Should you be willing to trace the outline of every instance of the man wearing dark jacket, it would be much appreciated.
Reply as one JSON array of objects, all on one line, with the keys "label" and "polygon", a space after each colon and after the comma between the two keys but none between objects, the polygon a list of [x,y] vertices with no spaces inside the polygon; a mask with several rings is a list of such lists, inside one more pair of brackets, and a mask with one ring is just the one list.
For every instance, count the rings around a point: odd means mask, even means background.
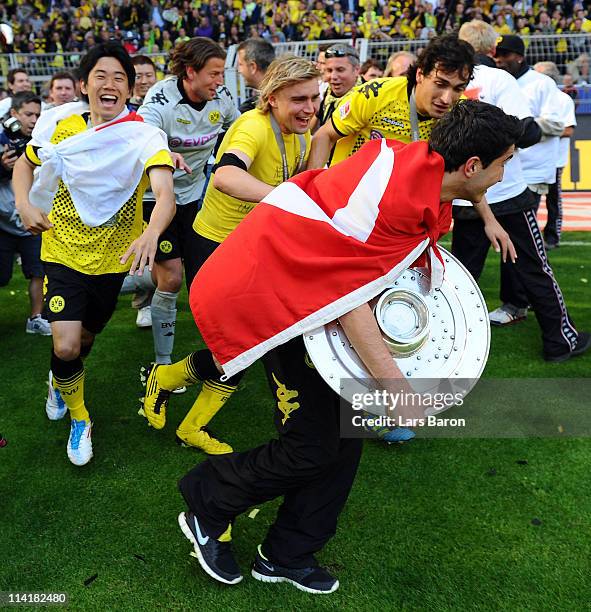
[{"label": "man wearing dark jacket", "polygon": [[237,52],[237,58],[238,70],[244,79],[246,86],[255,90],[252,95],[245,99],[239,107],[240,112],[244,113],[255,108],[259,96],[258,91],[268,67],[275,58],[275,51],[273,46],[268,42],[262,39],[250,38],[239,44]]},{"label": "man wearing dark jacket", "polygon": [[22,154],[41,111],[41,99],[31,92],[23,92],[13,95],[9,119],[5,120],[0,135],[0,145],[2,152],[0,160],[0,286],[7,286],[12,276],[14,256],[17,252],[20,256],[23,274],[29,281],[29,292],[31,312],[26,324],[26,332],[32,334],[51,335],[50,325],[41,315],[43,303],[43,268],[40,260],[41,238],[26,231],[15,208],[15,200],[11,185],[13,167],[18,157]]}]

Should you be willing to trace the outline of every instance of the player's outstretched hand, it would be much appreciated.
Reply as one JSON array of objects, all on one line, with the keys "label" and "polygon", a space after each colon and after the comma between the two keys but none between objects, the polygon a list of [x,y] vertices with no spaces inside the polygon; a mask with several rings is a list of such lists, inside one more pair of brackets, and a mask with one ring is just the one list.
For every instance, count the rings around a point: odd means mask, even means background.
[{"label": "player's outstretched hand", "polygon": [[19,213],[25,229],[33,234],[39,234],[53,227],[46,214],[46,213],[37,207],[30,205],[21,209]]},{"label": "player's outstretched hand", "polygon": [[132,255],[134,257],[128,274],[134,275],[137,270],[138,275],[142,275],[146,264],[151,272],[157,248],[159,235],[147,228],[141,236],[132,243],[120,260],[121,264],[125,264]]},{"label": "player's outstretched hand", "polygon": [[180,153],[172,152],[170,154],[175,168],[183,170],[189,174],[192,174],[192,170],[190,166],[188,166],[183,157]]},{"label": "player's outstretched hand", "polygon": [[503,262],[506,262],[508,257],[512,263],[515,263],[517,256],[516,250],[508,234],[495,219],[485,224],[485,232],[492,245],[496,252],[500,252],[502,257]]}]

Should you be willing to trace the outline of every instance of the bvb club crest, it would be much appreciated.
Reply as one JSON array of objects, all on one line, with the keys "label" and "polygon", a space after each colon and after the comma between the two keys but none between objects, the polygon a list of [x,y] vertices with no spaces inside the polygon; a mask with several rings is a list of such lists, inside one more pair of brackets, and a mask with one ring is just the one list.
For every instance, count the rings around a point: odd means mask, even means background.
[{"label": "bvb club crest", "polygon": [[161,252],[167,254],[171,252],[172,250],[172,243],[169,241],[165,240],[160,243],[159,247]]},{"label": "bvb club crest", "polygon": [[59,313],[64,309],[65,305],[65,301],[63,297],[58,295],[55,295],[50,299],[49,304],[49,309],[54,313]]}]

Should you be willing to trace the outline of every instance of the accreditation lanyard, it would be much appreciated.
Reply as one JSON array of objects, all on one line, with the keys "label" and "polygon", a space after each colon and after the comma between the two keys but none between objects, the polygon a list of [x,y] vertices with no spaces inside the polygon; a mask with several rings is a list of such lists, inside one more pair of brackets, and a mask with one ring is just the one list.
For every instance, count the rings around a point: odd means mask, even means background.
[{"label": "accreditation lanyard", "polygon": [[416,104],[415,93],[414,87],[411,93],[409,102],[410,106],[410,113],[411,135],[412,141],[415,142],[420,140],[419,133],[418,117]]},{"label": "accreditation lanyard", "polygon": [[[271,111],[270,112],[270,121],[281,156],[282,162],[283,181],[286,181],[290,178],[289,167],[283,136],[279,126]],[[298,173],[303,169],[306,152],[306,140],[304,135],[298,134],[300,146],[300,151],[294,175]]]}]

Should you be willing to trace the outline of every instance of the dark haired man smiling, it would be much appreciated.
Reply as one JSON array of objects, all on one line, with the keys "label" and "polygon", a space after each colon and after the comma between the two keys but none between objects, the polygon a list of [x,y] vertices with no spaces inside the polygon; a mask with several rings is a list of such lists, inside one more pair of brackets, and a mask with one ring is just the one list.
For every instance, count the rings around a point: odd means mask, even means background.
[{"label": "dark haired man smiling", "polygon": [[[92,459],[91,422],[84,398],[85,369],[82,360],[90,351],[96,335],[102,331],[112,315],[125,274],[152,267],[160,235],[169,224],[175,209],[173,194],[171,157],[163,134],[139,120],[125,108],[135,82],[135,71],[128,53],[117,42],[96,45],[82,59],[80,65],[81,94],[88,102],[89,112],[84,112],[82,104],[72,103],[47,111],[37,124],[25,153],[15,165],[13,177],[16,205],[26,228],[34,234],[42,234],[41,258],[44,263],[46,281],[45,310],[52,329],[53,345],[51,368],[54,383],[70,413],[71,426],[67,449],[69,460],[76,465],[84,465]],[[142,196],[148,184],[156,196],[157,202],[148,227],[142,233]],[[41,165],[33,191],[33,170]],[[114,146],[110,134],[122,134]],[[109,155],[98,155],[108,145]],[[94,179],[97,175],[105,177],[101,182]]]}]

